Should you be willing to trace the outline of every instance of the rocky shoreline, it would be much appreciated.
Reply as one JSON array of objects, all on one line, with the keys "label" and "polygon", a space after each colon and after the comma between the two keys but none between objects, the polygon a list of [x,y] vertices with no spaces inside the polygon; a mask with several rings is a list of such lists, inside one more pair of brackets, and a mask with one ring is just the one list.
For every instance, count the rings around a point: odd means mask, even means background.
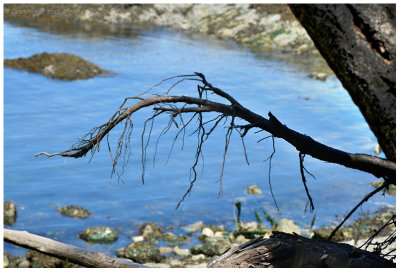
[{"label": "rocky shoreline", "polygon": [[[325,227],[320,229],[310,228],[302,229],[291,220],[284,218],[278,221],[264,211],[263,217],[255,213],[256,221],[244,222],[240,221],[240,216],[236,221],[236,227],[229,231],[225,225],[207,225],[201,221],[183,226],[169,226],[165,227],[154,223],[145,223],[138,227],[139,235],[130,236],[131,242],[123,248],[118,249],[114,254],[118,257],[123,258],[152,267],[176,267],[197,268],[206,267],[207,263],[216,255],[220,255],[230,248],[235,247],[258,236],[269,238],[274,230],[287,233],[295,233],[309,238],[320,239],[326,239],[334,227]],[[358,219],[341,228],[333,240],[339,242],[347,243],[351,245],[360,246],[376,231],[388,221],[395,213],[395,208],[384,207],[371,214],[361,214]],[[29,250],[25,257],[19,256],[13,256],[4,251],[4,267],[32,268],[45,267],[80,267],[74,264],[33,251]],[[89,243],[111,244],[118,239],[119,228],[114,229],[106,226],[99,226],[84,230],[77,236]],[[57,212],[65,216],[73,217],[81,220],[90,217],[90,211],[80,206],[69,205],[63,208],[59,208]],[[5,224],[12,225],[16,220],[17,213],[13,202],[4,202],[5,215],[4,220]],[[389,226],[375,239],[382,242],[394,229],[394,226]],[[396,245],[392,244],[385,252],[389,252]],[[188,246],[188,242],[193,242],[194,246]],[[369,251],[374,249],[370,246]]]},{"label": "rocky shoreline", "polygon": [[304,29],[293,15],[287,5],[281,4],[35,4],[5,4],[4,19],[8,21],[47,29],[59,26],[65,31],[69,28],[73,30],[79,28],[89,33],[98,31],[98,27],[102,27],[101,32],[122,32],[125,28],[135,26],[164,27],[190,34],[196,33],[234,42],[259,54],[273,55],[284,61],[290,60],[300,64],[304,62],[313,67],[310,72],[310,77],[321,78],[313,75],[320,73],[332,75],[333,73],[322,58]]}]

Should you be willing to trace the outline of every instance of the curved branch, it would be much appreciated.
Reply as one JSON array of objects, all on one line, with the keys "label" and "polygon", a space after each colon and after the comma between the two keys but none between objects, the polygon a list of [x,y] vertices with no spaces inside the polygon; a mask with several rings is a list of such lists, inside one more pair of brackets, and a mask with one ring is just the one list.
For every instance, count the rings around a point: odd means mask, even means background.
[{"label": "curved branch", "polygon": [[[49,154],[45,152],[38,153],[36,156],[45,155],[49,157],[58,155],[65,157],[82,157],[86,155],[88,151],[94,152],[99,149],[99,145],[101,141],[114,127],[140,109],[163,103],[170,104],[185,103],[183,104],[197,105],[197,107],[184,109],[170,108],[163,107],[161,111],[169,111],[177,113],[192,112],[198,112],[198,113],[211,111],[221,113],[225,116],[230,116],[240,118],[246,121],[253,127],[257,127],[272,134],[275,137],[281,138],[293,145],[299,152],[305,155],[309,155],[320,160],[341,165],[373,174],[377,177],[382,177],[390,181],[390,183],[395,184],[396,166],[394,162],[374,156],[363,154],[358,154],[348,153],[328,146],[316,141],[310,137],[293,130],[282,124],[273,114],[269,112],[269,119],[263,117],[253,112],[239,104],[230,96],[221,90],[213,87],[208,82],[209,86],[205,84],[220,96],[227,98],[232,104],[228,105],[212,101],[207,99],[185,96],[157,96],[149,98],[135,97],[141,101],[121,111],[121,107],[118,111],[108,122],[96,128],[80,140],[80,145],[60,153]],[[89,135],[89,139],[84,138]],[[92,134],[97,131],[96,135]]]}]

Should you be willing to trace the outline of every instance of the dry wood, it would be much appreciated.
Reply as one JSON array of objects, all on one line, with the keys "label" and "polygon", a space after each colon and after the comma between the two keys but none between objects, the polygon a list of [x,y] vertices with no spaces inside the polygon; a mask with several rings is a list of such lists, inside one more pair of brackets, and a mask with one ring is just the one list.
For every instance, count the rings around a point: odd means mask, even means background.
[{"label": "dry wood", "polygon": [[133,262],[129,260],[112,257],[100,252],[96,252],[90,251],[66,244],[47,238],[24,231],[20,231],[7,229],[4,229],[4,240],[9,243],[29,249],[35,250],[50,256],[65,260],[67,259],[70,262],[87,267],[106,268],[144,268],[147,266]]},{"label": "dry wood", "polygon": [[212,268],[222,267],[241,268],[267,268],[271,267],[280,268],[341,268],[385,268],[396,267],[394,263],[373,253],[359,249],[349,245],[322,240],[309,239],[295,234],[288,234],[275,231],[269,239],[265,239],[258,237],[230,250],[224,254],[218,257],[214,257],[209,263],[207,267]]}]

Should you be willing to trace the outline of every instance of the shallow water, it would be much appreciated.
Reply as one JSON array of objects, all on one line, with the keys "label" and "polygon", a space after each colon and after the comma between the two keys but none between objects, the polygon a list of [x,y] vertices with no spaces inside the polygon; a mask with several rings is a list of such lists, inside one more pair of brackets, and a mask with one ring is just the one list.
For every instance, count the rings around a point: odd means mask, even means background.
[{"label": "shallow water", "polygon": [[[4,201],[15,201],[18,209],[18,220],[11,228],[25,230],[88,249],[107,251],[111,254],[117,249],[128,244],[131,236],[137,233],[139,224],[150,221],[175,226],[176,235],[181,232],[180,226],[201,220],[207,224],[223,224],[234,228],[233,200],[243,201],[242,220],[254,220],[254,208],[259,211],[263,208],[278,219],[285,217],[292,219],[302,227],[308,226],[314,215],[304,211],[307,200],[299,172],[298,154],[293,147],[278,138],[275,142],[276,152],[272,160],[271,183],[279,208],[279,214],[269,193],[267,157],[272,153],[271,139],[256,143],[268,134],[249,134],[245,138],[250,167],[246,164],[240,139],[236,134],[232,138],[227,157],[222,184],[223,192],[219,199],[219,178],[223,155],[225,131],[222,127],[216,130],[204,147],[204,172],[196,182],[190,195],[176,211],[175,207],[188,188],[190,168],[193,162],[196,148],[196,136],[186,138],[184,150],[180,150],[181,143],[179,139],[169,161],[165,166],[175,129],[161,139],[153,168],[153,156],[156,139],[168,120],[164,117],[154,124],[154,135],[149,144],[145,182],[141,183],[141,134],[144,120],[152,113],[148,109],[134,115],[134,130],[131,142],[132,156],[121,181],[116,176],[110,181],[111,165],[110,156],[105,143],[88,164],[89,158],[74,159],[35,157],[36,153],[43,151],[51,153],[65,150],[92,128],[106,121],[126,96],[136,95],[165,78],[175,75],[202,72],[213,85],[228,92],[245,106],[264,116],[270,111],[286,125],[323,143],[349,152],[373,154],[376,140],[360,113],[338,80],[330,77],[325,83],[307,78],[304,68],[290,66],[271,58],[259,56],[229,43],[201,36],[197,39],[163,29],[144,30],[136,29],[124,30],[124,35],[84,35],[72,32],[59,34],[10,24],[6,22],[4,26],[4,58],[26,57],[45,51],[50,53],[63,52],[75,54],[93,62],[103,68],[117,73],[116,77],[104,77],[68,82],[50,79],[41,75],[4,68]],[[371,175],[306,157],[305,166],[317,179],[308,178],[308,185],[315,204],[316,228],[336,222],[335,214],[344,214],[372,189],[368,184],[377,179]],[[111,245],[89,245],[75,236],[83,229],[100,225],[121,227],[119,240]],[[80,205],[89,209],[94,216],[84,220],[65,217],[57,213],[57,207],[69,204]],[[363,210],[375,209],[383,204],[395,204],[395,197],[376,196],[363,206]],[[175,94],[195,95],[196,87],[192,82],[175,89]],[[256,183],[264,193],[256,196],[246,194],[246,188]],[[5,243],[5,250],[19,255],[23,250]],[[121,126],[110,135],[112,146],[116,145]]]}]

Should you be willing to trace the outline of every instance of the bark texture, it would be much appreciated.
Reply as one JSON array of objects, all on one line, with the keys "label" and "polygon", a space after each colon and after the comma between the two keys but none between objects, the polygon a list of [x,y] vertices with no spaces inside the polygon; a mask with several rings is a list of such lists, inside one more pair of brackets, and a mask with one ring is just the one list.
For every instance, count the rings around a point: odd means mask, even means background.
[{"label": "bark texture", "polygon": [[386,268],[395,267],[394,263],[370,252],[358,249],[347,244],[343,244],[322,240],[309,239],[295,234],[288,234],[275,231],[269,239],[264,239],[260,237],[254,239],[244,244],[230,250],[219,257],[214,257],[209,263],[207,267],[214,268],[220,267],[243,268]]},{"label": "bark texture", "polygon": [[306,30],[313,41],[315,45],[350,95],[353,101],[357,105],[376,137],[384,153],[389,160],[396,162],[396,23],[396,9],[395,4],[320,4],[316,5],[310,4],[291,4],[290,8]]}]

